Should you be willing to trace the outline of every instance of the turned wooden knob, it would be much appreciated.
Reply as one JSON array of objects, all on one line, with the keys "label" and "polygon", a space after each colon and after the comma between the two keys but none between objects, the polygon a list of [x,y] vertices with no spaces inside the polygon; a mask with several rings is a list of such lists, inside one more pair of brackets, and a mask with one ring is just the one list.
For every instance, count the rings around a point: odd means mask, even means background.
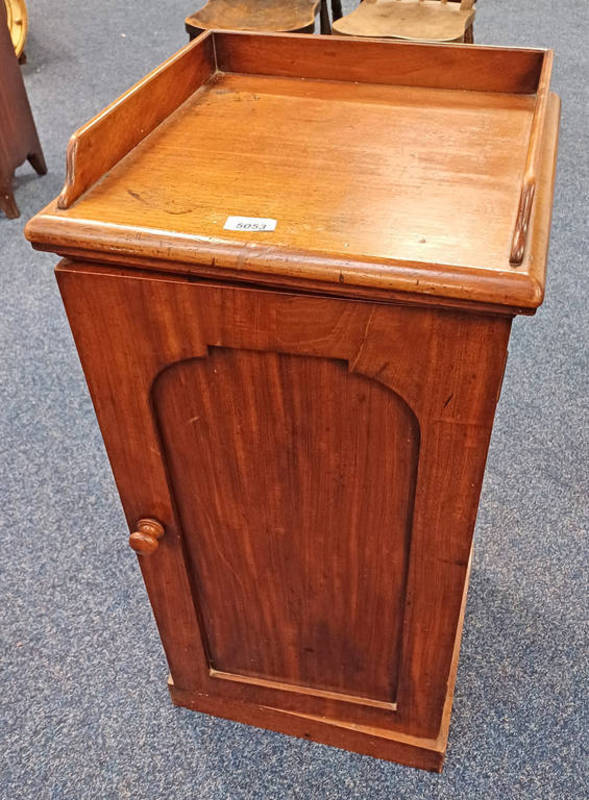
[{"label": "turned wooden knob", "polygon": [[162,524],[156,520],[151,518],[142,518],[137,523],[136,530],[129,536],[129,544],[132,549],[140,555],[150,555],[157,549],[159,544],[158,540],[164,535],[164,528]]}]

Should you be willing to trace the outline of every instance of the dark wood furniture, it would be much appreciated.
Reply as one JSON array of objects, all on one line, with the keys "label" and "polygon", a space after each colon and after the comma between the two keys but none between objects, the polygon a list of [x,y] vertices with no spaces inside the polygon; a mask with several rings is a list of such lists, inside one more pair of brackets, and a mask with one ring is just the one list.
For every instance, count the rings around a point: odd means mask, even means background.
[{"label": "dark wood furniture", "polygon": [[331,32],[327,0],[209,0],[204,6],[185,19],[185,27],[191,40],[206,30],[233,30],[314,33],[316,13],[320,13],[320,30],[323,35]]},{"label": "dark wood furniture", "polygon": [[363,0],[350,14],[336,19],[334,11],[333,32],[343,35],[401,39],[414,41],[433,42],[455,42],[474,43],[473,28],[475,15],[474,0],[460,0],[456,2],[445,0]]},{"label": "dark wood furniture", "polygon": [[14,171],[26,158],[38,174],[45,174],[47,169],[28,100],[20,68],[7,25],[6,11],[4,2],[0,2],[0,208],[8,218],[17,218],[20,213],[16,204],[12,186]]},{"label": "dark wood furniture", "polygon": [[58,281],[92,396],[170,668],[171,699],[179,705],[433,770],[441,770],[447,739],[478,500],[514,314],[532,314],[543,299],[560,103],[549,91],[550,51],[393,43],[322,37],[213,33],[193,41],[73,136],[68,151],[68,177],[62,195],[28,223],[26,234],[36,248],[59,252]]}]

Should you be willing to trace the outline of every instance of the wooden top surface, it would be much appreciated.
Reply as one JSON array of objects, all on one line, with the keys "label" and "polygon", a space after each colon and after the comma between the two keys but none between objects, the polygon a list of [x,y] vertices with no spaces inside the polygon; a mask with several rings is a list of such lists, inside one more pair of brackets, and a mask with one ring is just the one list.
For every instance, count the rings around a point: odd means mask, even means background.
[{"label": "wooden top surface", "polygon": [[[216,69],[181,105],[83,194],[60,209],[55,202],[30,222],[26,233],[35,245],[65,253],[94,250],[247,271],[389,289],[531,308],[541,303],[553,181],[558,109],[552,106],[544,124],[541,165],[532,219],[531,243],[520,267],[510,267],[510,251],[537,100],[535,94],[339,81],[258,74],[235,74]],[[225,230],[228,216],[275,219],[275,230],[255,232]]]},{"label": "wooden top surface", "polygon": [[[511,230],[517,209],[519,183],[526,155],[534,98],[409,87],[369,86],[260,76],[220,75],[211,81],[137,147],[63,216],[216,238],[348,256],[353,255],[500,269],[508,265]],[[276,219],[275,232],[247,233],[222,229],[229,215]]]}]

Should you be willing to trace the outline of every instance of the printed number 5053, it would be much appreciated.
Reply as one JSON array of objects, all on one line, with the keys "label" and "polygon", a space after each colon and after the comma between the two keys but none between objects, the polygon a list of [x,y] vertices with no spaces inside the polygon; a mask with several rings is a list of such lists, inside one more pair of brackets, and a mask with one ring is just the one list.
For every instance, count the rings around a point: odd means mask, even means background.
[{"label": "printed number 5053", "polygon": [[224,225],[224,230],[247,231],[273,231],[276,229],[277,221],[271,218],[244,217],[236,216],[229,216]]}]

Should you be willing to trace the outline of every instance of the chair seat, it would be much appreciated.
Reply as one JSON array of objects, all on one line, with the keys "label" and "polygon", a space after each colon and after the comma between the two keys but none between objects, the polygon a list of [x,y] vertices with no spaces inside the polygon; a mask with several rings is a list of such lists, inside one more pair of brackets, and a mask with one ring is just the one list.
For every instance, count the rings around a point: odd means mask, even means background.
[{"label": "chair seat", "polygon": [[334,32],[345,35],[407,39],[421,41],[448,42],[461,40],[474,19],[475,13],[474,8],[463,10],[458,3],[442,3],[437,0],[378,0],[374,2],[364,0],[354,11],[333,23]]},{"label": "chair seat", "polygon": [[185,19],[187,28],[239,30],[290,32],[307,28],[314,24],[320,0],[209,0],[206,5]]}]

